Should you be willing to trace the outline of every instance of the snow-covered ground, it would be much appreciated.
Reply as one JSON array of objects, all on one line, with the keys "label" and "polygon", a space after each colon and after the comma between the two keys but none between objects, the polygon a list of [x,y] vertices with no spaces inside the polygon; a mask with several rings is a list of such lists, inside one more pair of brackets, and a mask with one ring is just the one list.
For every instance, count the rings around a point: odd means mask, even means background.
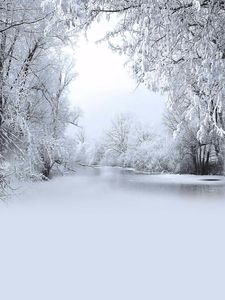
[{"label": "snow-covered ground", "polygon": [[[225,299],[225,241],[224,237],[225,223],[225,183],[222,177],[175,176],[167,175],[157,176],[139,175],[119,169],[104,168],[81,171],[71,177],[60,177],[49,182],[30,184],[16,191],[16,195],[0,205],[0,299],[7,300],[157,300],[220,300]],[[210,179],[218,179],[218,181],[207,181]]]}]

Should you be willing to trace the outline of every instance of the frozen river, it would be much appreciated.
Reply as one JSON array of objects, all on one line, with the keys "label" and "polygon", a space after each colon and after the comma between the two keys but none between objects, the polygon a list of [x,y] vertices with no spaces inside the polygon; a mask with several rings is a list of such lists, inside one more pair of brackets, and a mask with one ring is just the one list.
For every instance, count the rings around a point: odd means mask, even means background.
[{"label": "frozen river", "polygon": [[115,168],[91,168],[78,171],[74,176],[59,177],[49,182],[31,184],[17,190],[15,196],[0,205],[0,299],[9,300],[158,300],[221,300],[225,298],[225,182],[223,177],[207,177],[162,175],[154,176],[140,174]]}]

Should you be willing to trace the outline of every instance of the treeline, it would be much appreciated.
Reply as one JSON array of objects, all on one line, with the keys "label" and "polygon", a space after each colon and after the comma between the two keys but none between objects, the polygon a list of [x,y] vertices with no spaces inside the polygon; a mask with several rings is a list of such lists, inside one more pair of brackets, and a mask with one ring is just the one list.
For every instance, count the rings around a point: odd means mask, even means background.
[{"label": "treeline", "polygon": [[[215,149],[218,146],[213,144],[210,138],[208,144],[201,145],[195,137],[195,133],[196,128],[187,124],[186,131],[182,130],[174,134],[174,128],[171,128],[173,119],[171,119],[171,114],[165,114],[164,130],[150,127],[138,121],[129,115],[122,114],[117,116],[112,120],[111,127],[103,133],[101,138],[97,141],[91,142],[84,138],[84,134],[81,138],[76,138],[76,150],[75,152],[76,162],[86,165],[118,166],[128,168],[133,168],[139,171],[146,171],[154,174],[165,173],[190,174],[202,175],[215,174],[224,174],[224,156],[219,156]],[[225,147],[219,152],[224,154]]]}]

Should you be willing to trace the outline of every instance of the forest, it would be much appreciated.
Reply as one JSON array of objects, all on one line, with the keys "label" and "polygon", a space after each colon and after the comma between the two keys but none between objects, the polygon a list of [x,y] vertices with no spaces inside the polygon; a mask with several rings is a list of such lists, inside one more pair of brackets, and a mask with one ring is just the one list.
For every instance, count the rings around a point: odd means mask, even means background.
[{"label": "forest", "polygon": [[225,218],[225,19],[225,0],[0,0],[0,300],[225,300],[225,242],[224,238]]},{"label": "forest", "polygon": [[[186,0],[180,1],[146,0],[2,0],[0,4],[0,144],[1,184],[3,189],[14,178],[21,180],[38,180],[47,179],[57,174],[74,172],[77,165],[86,165],[120,166],[153,173],[168,173],[206,175],[224,174],[225,140],[225,85],[225,2],[220,0]],[[168,98],[163,120],[164,132],[157,133],[141,121],[123,113],[113,118],[110,129],[102,131],[102,138],[95,140],[88,140],[79,122],[81,115],[79,108],[72,109],[68,99],[69,87],[77,76],[75,60],[65,51],[70,46],[76,54],[76,42],[79,35],[86,33],[94,22],[99,22],[103,19],[110,21],[111,16],[116,16],[117,21],[101,42],[107,43],[111,50],[126,55],[128,59],[126,67],[131,71],[138,84],[144,84],[149,90],[166,94]],[[71,137],[66,134],[67,126],[74,126],[77,131],[76,137]]]}]

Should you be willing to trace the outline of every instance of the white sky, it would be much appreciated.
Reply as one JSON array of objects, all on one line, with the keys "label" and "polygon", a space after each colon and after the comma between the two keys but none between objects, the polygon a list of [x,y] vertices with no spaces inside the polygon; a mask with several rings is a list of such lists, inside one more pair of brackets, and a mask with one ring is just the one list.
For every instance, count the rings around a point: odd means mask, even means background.
[{"label": "white sky", "polygon": [[82,125],[84,125],[86,131],[89,136],[96,137],[100,135],[103,130],[109,126],[112,118],[119,113],[129,113],[133,114],[140,120],[150,125],[159,125],[161,120],[164,106],[165,97],[158,94],[152,93],[143,86],[137,87],[135,80],[131,78],[124,66],[125,58],[111,51],[105,43],[97,44],[94,42],[104,35],[105,28],[104,24],[95,24],[88,35],[88,41],[82,36],[76,48],[75,58],[76,56],[76,69],[79,75],[73,83],[71,87],[71,92],[70,97],[73,104],[80,107],[83,112]]}]

